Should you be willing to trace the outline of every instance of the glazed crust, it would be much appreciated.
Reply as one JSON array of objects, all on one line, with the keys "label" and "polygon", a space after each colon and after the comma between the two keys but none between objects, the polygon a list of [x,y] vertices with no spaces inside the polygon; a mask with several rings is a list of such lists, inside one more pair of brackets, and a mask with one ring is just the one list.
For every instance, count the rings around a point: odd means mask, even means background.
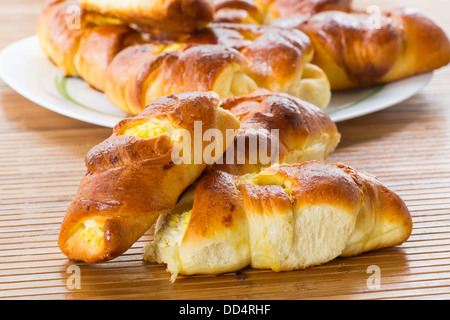
[{"label": "glazed crust", "polygon": [[[82,179],[77,193],[68,209],[62,225],[59,237],[59,244],[62,251],[68,258],[93,263],[110,260],[122,254],[150,228],[159,215],[172,209],[183,191],[198,178],[208,165],[205,160],[174,164],[172,152],[180,142],[172,139],[171,133],[159,133],[154,136],[144,137],[127,132],[157,119],[178,129],[184,129],[194,137],[195,122],[201,121],[203,133],[209,129],[218,129],[224,137],[227,129],[234,131],[239,127],[239,122],[232,114],[218,107],[220,101],[217,95],[212,93],[188,92],[158,99],[151,103],[139,116],[123,120],[116,125],[112,136],[92,149],[86,156],[87,173]],[[100,226],[94,230],[95,245],[82,237],[87,227],[86,221],[96,221]],[[207,142],[201,142],[201,151],[205,149]],[[191,147],[195,147],[193,140]],[[226,141],[221,142],[226,146]],[[221,153],[214,156],[219,157]]]},{"label": "glazed crust", "polygon": [[129,1],[115,0],[79,0],[80,5],[83,9],[107,16],[115,17],[128,22],[169,31],[186,33],[195,31],[204,27],[207,23],[212,21],[214,16],[214,9],[212,0],[180,0],[158,1],[134,0]]},{"label": "glazed crust", "polygon": [[269,24],[278,19],[294,16],[301,16],[309,18],[317,13],[330,10],[350,11],[351,0],[215,0],[214,5],[216,9],[215,20],[217,22],[249,23],[256,24]]},{"label": "glazed crust", "polygon": [[316,51],[313,62],[324,70],[329,77],[332,89],[338,90],[355,88],[390,82],[410,76],[434,70],[446,65],[450,62],[450,43],[448,38],[442,30],[436,24],[419,12],[411,9],[399,9],[388,12],[384,12],[380,20],[380,27],[372,28],[368,23],[369,15],[365,13],[348,13],[333,11],[323,12],[312,17],[306,24],[299,22],[299,28],[309,35]]},{"label": "glazed crust", "polygon": [[108,20],[104,17],[81,12],[81,28],[74,30],[68,28],[66,13],[68,7],[75,4],[74,0],[50,2],[44,9],[37,24],[37,31],[43,48],[52,61],[70,76],[79,76],[85,80],[93,87],[104,92],[115,105],[128,114],[133,115],[139,114],[149,102],[156,98],[174,93],[189,91],[215,91],[222,97],[238,96],[246,94],[260,87],[275,91],[285,92],[324,108],[329,104],[331,93],[328,80],[323,71],[310,63],[314,52],[309,38],[299,30],[285,30],[280,28],[237,24],[214,24],[194,34],[179,34],[164,40],[153,38],[156,36],[139,32],[119,20]]},{"label": "glazed crust", "polygon": [[124,25],[105,25],[91,28],[85,32],[80,40],[80,46],[74,61],[78,72],[81,77],[94,88],[100,91],[104,91],[106,83],[105,72],[107,68],[116,55],[123,49],[129,46],[143,41],[141,35],[137,32]]}]

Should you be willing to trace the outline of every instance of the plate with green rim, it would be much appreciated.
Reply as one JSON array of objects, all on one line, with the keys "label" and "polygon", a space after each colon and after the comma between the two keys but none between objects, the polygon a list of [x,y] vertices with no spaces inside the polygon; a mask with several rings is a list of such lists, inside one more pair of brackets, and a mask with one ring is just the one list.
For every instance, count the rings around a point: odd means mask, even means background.
[{"label": "plate with green rim", "polygon": [[[129,116],[113,105],[103,93],[92,88],[81,79],[65,77],[64,72],[52,64],[40,47],[37,36],[33,36],[11,44],[0,53],[0,75],[7,84],[24,97],[41,106],[63,115],[82,121],[110,128],[122,119]],[[340,92],[333,92],[331,102],[326,111],[334,122],[338,122],[359,117],[385,109],[408,99],[420,91],[431,80],[433,73],[431,72],[403,79],[398,81],[369,88]]]}]

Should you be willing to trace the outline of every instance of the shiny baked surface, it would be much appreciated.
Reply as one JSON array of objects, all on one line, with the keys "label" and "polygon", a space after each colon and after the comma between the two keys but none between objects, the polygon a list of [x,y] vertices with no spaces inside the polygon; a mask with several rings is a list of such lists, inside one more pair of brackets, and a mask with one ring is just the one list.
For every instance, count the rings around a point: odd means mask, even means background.
[{"label": "shiny baked surface", "polygon": [[175,32],[191,32],[200,29],[213,20],[214,14],[214,8],[212,0],[180,0],[158,1],[136,0],[79,0],[80,6],[87,11],[98,13],[107,16],[117,17],[131,23],[141,24],[153,28],[159,28]]}]

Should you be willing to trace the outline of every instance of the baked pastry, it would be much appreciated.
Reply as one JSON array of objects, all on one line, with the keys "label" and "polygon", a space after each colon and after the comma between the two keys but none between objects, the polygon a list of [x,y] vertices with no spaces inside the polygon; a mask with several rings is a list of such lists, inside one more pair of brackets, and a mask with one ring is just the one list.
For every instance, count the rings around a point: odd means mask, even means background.
[{"label": "baked pastry", "polygon": [[[239,121],[229,112],[219,107],[220,103],[219,97],[215,93],[207,92],[187,92],[160,98],[154,101],[138,116],[122,120],[115,126],[112,136],[92,149],[86,156],[87,173],[82,180],[78,191],[67,211],[62,224],[59,237],[59,245],[63,253],[70,259],[93,263],[103,262],[117,257],[133,245],[153,224],[158,216],[172,209],[176,204],[179,197],[189,185],[195,182],[202,172],[222,155],[239,126]],[[220,132],[214,138],[214,150],[205,153],[212,143],[201,138],[211,129]],[[178,162],[180,153],[184,157],[189,153],[189,159]],[[184,153],[189,147],[195,152]],[[190,139],[186,138],[185,131],[189,135]],[[200,139],[195,138],[200,133]]]},{"label": "baked pastry", "polygon": [[120,0],[79,0],[80,5],[83,9],[107,16],[115,17],[128,22],[146,26],[148,27],[161,29],[173,32],[192,32],[200,29],[206,26],[206,24],[212,21],[214,16],[214,8],[212,0],[172,0],[162,1],[130,0],[126,1]]},{"label": "baked pastry", "polygon": [[279,18],[282,18],[299,15],[308,18],[319,12],[330,10],[336,10],[349,11],[352,0],[214,0],[214,4],[216,11],[214,21],[219,22],[245,23],[266,25]]},{"label": "baked pastry", "polygon": [[275,26],[291,28],[296,27],[306,33],[311,39],[315,52],[312,63],[324,70],[330,81],[332,90],[352,89],[390,82],[418,74],[435,70],[450,63],[450,42],[443,30],[428,18],[416,10],[408,8],[403,8],[395,10],[383,12],[379,20],[379,25],[373,25],[370,14],[362,12],[352,12],[328,11],[319,13],[308,19],[301,17],[294,17],[274,22]]},{"label": "baked pastry", "polygon": [[315,52],[312,64],[324,70],[330,81],[332,90],[350,89],[370,86],[382,83],[388,83],[414,75],[435,70],[450,63],[450,42],[443,30],[432,21],[415,9],[405,8],[382,12],[378,21],[369,13],[351,9],[351,1],[342,0],[215,0],[216,13],[215,21],[225,22],[263,24],[284,28],[288,30],[296,28],[304,32],[311,38]]},{"label": "baked pastry", "polygon": [[157,223],[154,242],[146,246],[144,256],[146,260],[166,263],[174,282],[178,274],[216,274],[237,271],[245,267],[283,271],[305,268],[329,262],[335,258],[353,256],[369,251],[401,244],[409,238],[412,227],[411,216],[403,201],[393,192],[384,186],[372,176],[361,173],[345,165],[313,161],[300,164],[274,166],[257,173],[240,177],[219,171],[208,171],[197,183],[192,207],[180,203],[173,211],[160,217]]},{"label": "baked pastry", "polygon": [[280,28],[249,25],[223,24],[214,24],[194,34],[180,34],[164,40],[154,39],[154,35],[141,32],[116,19],[108,20],[103,16],[82,12],[80,29],[68,28],[66,17],[67,8],[75,3],[75,0],[48,2],[37,23],[37,31],[42,47],[53,62],[70,76],[78,76],[84,79],[93,87],[105,93],[112,102],[125,112],[132,115],[139,114],[149,102],[156,98],[174,93],[189,91],[215,91],[222,97],[226,97],[246,94],[259,87],[275,91],[285,92],[324,108],[329,104],[331,93],[328,80],[322,70],[310,63],[314,54],[309,38],[299,30],[285,30]]},{"label": "baked pastry", "polygon": [[[176,251],[172,245],[164,246],[164,242],[173,244],[172,240],[180,244],[183,234],[172,228],[187,228],[187,218],[193,207],[202,208],[202,214],[211,215],[211,219],[227,219],[228,209],[240,215],[238,208],[235,212],[234,207],[240,203],[229,203],[229,199],[240,199],[239,193],[226,185],[248,174],[256,174],[276,163],[297,163],[313,159],[318,160],[323,160],[335,149],[341,137],[335,125],[327,114],[315,106],[283,93],[275,93],[260,89],[254,93],[241,97],[223,99],[222,107],[231,112],[240,120],[240,128],[234,140],[234,144],[227,149],[222,158],[217,161],[210,170],[202,175],[183,195],[175,208],[158,219],[154,242],[146,246],[144,256],[146,260],[168,263],[169,270],[174,271],[168,252]],[[201,201],[197,196],[206,185],[211,190],[211,194],[220,194],[221,200],[217,200],[213,197],[209,204],[204,197]],[[233,224],[239,223],[238,219],[229,216]],[[204,225],[214,233],[214,226]],[[228,234],[233,237],[242,237],[238,234]],[[224,215],[219,209],[223,204]],[[171,240],[166,237],[175,237]],[[168,228],[166,222],[172,227]],[[166,231],[172,235],[167,236]],[[203,259],[198,261],[203,264]]]},{"label": "baked pastry", "polygon": [[297,30],[285,30],[277,28],[257,28],[252,26],[240,27],[225,25],[218,25],[213,28],[190,37],[181,42],[173,42],[165,44],[153,43],[132,46],[120,52],[112,61],[106,71],[106,82],[105,93],[113,103],[128,113],[137,114],[150,101],[158,97],[181,91],[214,91],[222,97],[228,97],[244,95],[258,88],[264,88],[274,91],[285,92],[323,108],[329,104],[331,97],[328,79],[320,69],[310,63],[314,53],[308,37]]}]

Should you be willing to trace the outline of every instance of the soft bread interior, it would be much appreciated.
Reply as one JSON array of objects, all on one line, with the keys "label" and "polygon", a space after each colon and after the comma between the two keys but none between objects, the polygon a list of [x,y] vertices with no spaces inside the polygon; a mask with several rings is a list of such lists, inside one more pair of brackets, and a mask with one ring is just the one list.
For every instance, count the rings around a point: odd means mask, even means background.
[{"label": "soft bread interior", "polygon": [[195,193],[195,188],[191,186],[183,195],[180,200],[172,211],[158,217],[155,228],[154,240],[146,245],[144,248],[144,259],[147,261],[154,261],[167,264],[167,269],[172,275],[171,281],[174,281],[178,275],[181,266],[181,262],[179,258],[179,246],[182,240],[191,216]]},{"label": "soft bread interior", "polygon": [[[168,271],[172,274],[174,279],[176,278],[181,267],[181,261],[179,257],[179,247],[181,244],[182,240],[190,219],[191,210],[179,214],[165,215],[161,221],[162,225],[159,227],[164,229],[163,236],[159,239],[158,248],[154,248],[159,252],[156,256],[158,260],[166,262],[168,267]],[[150,251],[146,254],[150,255]]]},{"label": "soft bread interior", "polygon": [[218,274],[235,270],[240,270],[250,264],[250,252],[247,233],[248,228],[244,219],[231,228],[224,229],[209,236],[205,237],[198,235],[186,240],[186,231],[191,221],[193,204],[194,200],[195,188],[191,188],[182,198],[176,207],[170,212],[159,217],[156,225],[154,241],[147,244],[144,248],[144,260],[149,261],[155,261],[159,263],[165,263],[167,266],[167,271],[171,273],[171,281],[174,282],[179,274],[191,275],[192,274]]},{"label": "soft bread interior", "polygon": [[[275,271],[304,268],[325,263],[339,256],[347,244],[347,240],[354,230],[358,212],[341,206],[324,204],[318,205],[304,205],[298,195],[293,196],[293,190],[294,186],[291,180],[285,178],[272,168],[268,168],[260,173],[245,175],[240,180],[245,184],[263,187],[268,186],[272,188],[277,185],[286,195],[291,205],[284,207],[280,205],[274,208],[270,202],[264,203],[262,212],[246,210],[250,230],[249,231],[252,257],[251,262],[252,267],[257,268],[271,269]],[[267,192],[264,188],[256,189],[252,188],[252,193],[259,189],[261,194],[257,197],[249,196],[243,191],[244,202],[249,202],[245,205],[246,209],[259,207],[253,203],[257,198],[264,199]]]}]

